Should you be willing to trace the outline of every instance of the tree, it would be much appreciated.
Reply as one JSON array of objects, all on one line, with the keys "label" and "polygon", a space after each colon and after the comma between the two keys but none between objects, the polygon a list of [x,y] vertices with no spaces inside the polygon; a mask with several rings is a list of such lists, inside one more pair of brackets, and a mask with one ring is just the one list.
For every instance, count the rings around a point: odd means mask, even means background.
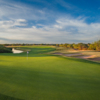
[{"label": "tree", "polygon": [[97,51],[100,51],[100,40],[95,42],[94,43],[95,46]]}]

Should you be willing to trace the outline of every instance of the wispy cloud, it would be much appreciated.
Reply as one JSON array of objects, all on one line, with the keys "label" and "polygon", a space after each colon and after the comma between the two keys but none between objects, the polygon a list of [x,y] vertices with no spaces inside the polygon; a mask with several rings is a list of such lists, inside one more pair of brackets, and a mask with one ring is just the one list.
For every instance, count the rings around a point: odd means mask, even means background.
[{"label": "wispy cloud", "polygon": [[[87,24],[86,25],[85,20],[81,19],[70,19],[60,18],[62,19],[57,19],[55,23],[49,26],[39,24],[43,27],[39,28],[36,26],[32,26],[28,28],[17,27],[16,24],[17,26],[16,22],[18,21],[19,22],[18,25],[22,25],[21,22],[25,22],[25,25],[27,25],[26,22],[26,20],[22,19],[16,19],[18,20],[11,22],[9,20],[7,24],[4,23],[6,22],[0,22],[1,23],[0,28],[1,29],[4,24],[6,29],[7,30],[3,30],[0,32],[0,36],[5,39],[10,40],[14,40],[20,42],[18,41],[22,42],[25,41],[32,42],[32,41],[36,43],[60,43],[71,42],[69,43],[76,42],[87,42],[91,41],[91,42],[97,38],[100,37],[99,35],[100,29],[99,30],[100,24],[100,23],[95,23]],[[14,27],[11,26],[13,25]]]},{"label": "wispy cloud", "polygon": [[63,0],[56,0],[57,4],[58,2],[59,4],[67,9],[75,9],[76,7],[75,6],[68,3]]},{"label": "wispy cloud", "polygon": [[0,1],[0,18],[1,20],[6,19],[25,19],[29,20],[27,19],[34,20],[40,20],[43,19],[41,20],[45,19],[45,12],[43,10],[39,9],[33,7],[22,3],[10,2],[3,0],[5,1]]},{"label": "wispy cloud", "polygon": [[3,29],[5,29],[18,26],[26,26],[26,20],[24,19],[19,19],[15,20],[11,20],[5,21],[0,21],[0,27],[1,31]]}]

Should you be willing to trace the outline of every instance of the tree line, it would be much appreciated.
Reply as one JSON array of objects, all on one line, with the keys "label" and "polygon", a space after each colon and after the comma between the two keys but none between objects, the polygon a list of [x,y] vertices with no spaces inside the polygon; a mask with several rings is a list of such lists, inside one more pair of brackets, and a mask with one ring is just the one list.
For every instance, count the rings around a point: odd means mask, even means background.
[{"label": "tree line", "polygon": [[92,43],[86,43],[88,44],[84,43],[80,43],[76,44],[75,43],[69,44],[68,43],[62,44],[56,44],[56,46],[63,47],[70,48],[78,50],[93,50],[100,51],[100,40],[97,41]]},{"label": "tree line", "polygon": [[96,41],[92,43],[80,43],[74,44],[76,43],[68,44],[70,43],[58,44],[47,44],[43,43],[39,44],[24,44],[26,43],[20,44],[15,43],[17,44],[1,44],[4,46],[35,46],[33,45],[37,46],[39,45],[43,46],[41,45],[52,46],[63,47],[70,48],[78,50],[93,50],[100,51],[100,40],[99,40],[97,41]]}]

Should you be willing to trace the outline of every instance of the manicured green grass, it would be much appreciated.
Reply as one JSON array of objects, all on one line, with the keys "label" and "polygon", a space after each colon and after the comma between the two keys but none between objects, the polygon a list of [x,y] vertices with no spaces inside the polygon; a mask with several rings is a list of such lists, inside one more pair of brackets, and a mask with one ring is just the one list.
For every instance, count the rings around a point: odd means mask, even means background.
[{"label": "manicured green grass", "polygon": [[59,56],[55,56],[46,54],[46,53],[51,51],[55,49],[56,48],[46,47],[42,47],[25,47],[22,49],[30,49],[28,60],[27,59],[26,54],[27,56],[26,52],[25,52],[21,54],[9,54],[5,53],[0,55],[0,100],[18,100],[22,99],[27,100],[100,100],[100,64],[98,63],[94,63],[90,61],[83,60],[72,58],[68,58]]}]

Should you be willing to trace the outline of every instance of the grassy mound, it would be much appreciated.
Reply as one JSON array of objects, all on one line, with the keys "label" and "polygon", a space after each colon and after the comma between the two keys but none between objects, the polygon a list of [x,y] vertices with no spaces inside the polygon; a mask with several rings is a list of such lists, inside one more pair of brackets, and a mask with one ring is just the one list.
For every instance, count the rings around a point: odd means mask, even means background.
[{"label": "grassy mound", "polygon": [[0,53],[12,53],[12,49],[11,48],[7,48],[1,45],[0,46]]}]

